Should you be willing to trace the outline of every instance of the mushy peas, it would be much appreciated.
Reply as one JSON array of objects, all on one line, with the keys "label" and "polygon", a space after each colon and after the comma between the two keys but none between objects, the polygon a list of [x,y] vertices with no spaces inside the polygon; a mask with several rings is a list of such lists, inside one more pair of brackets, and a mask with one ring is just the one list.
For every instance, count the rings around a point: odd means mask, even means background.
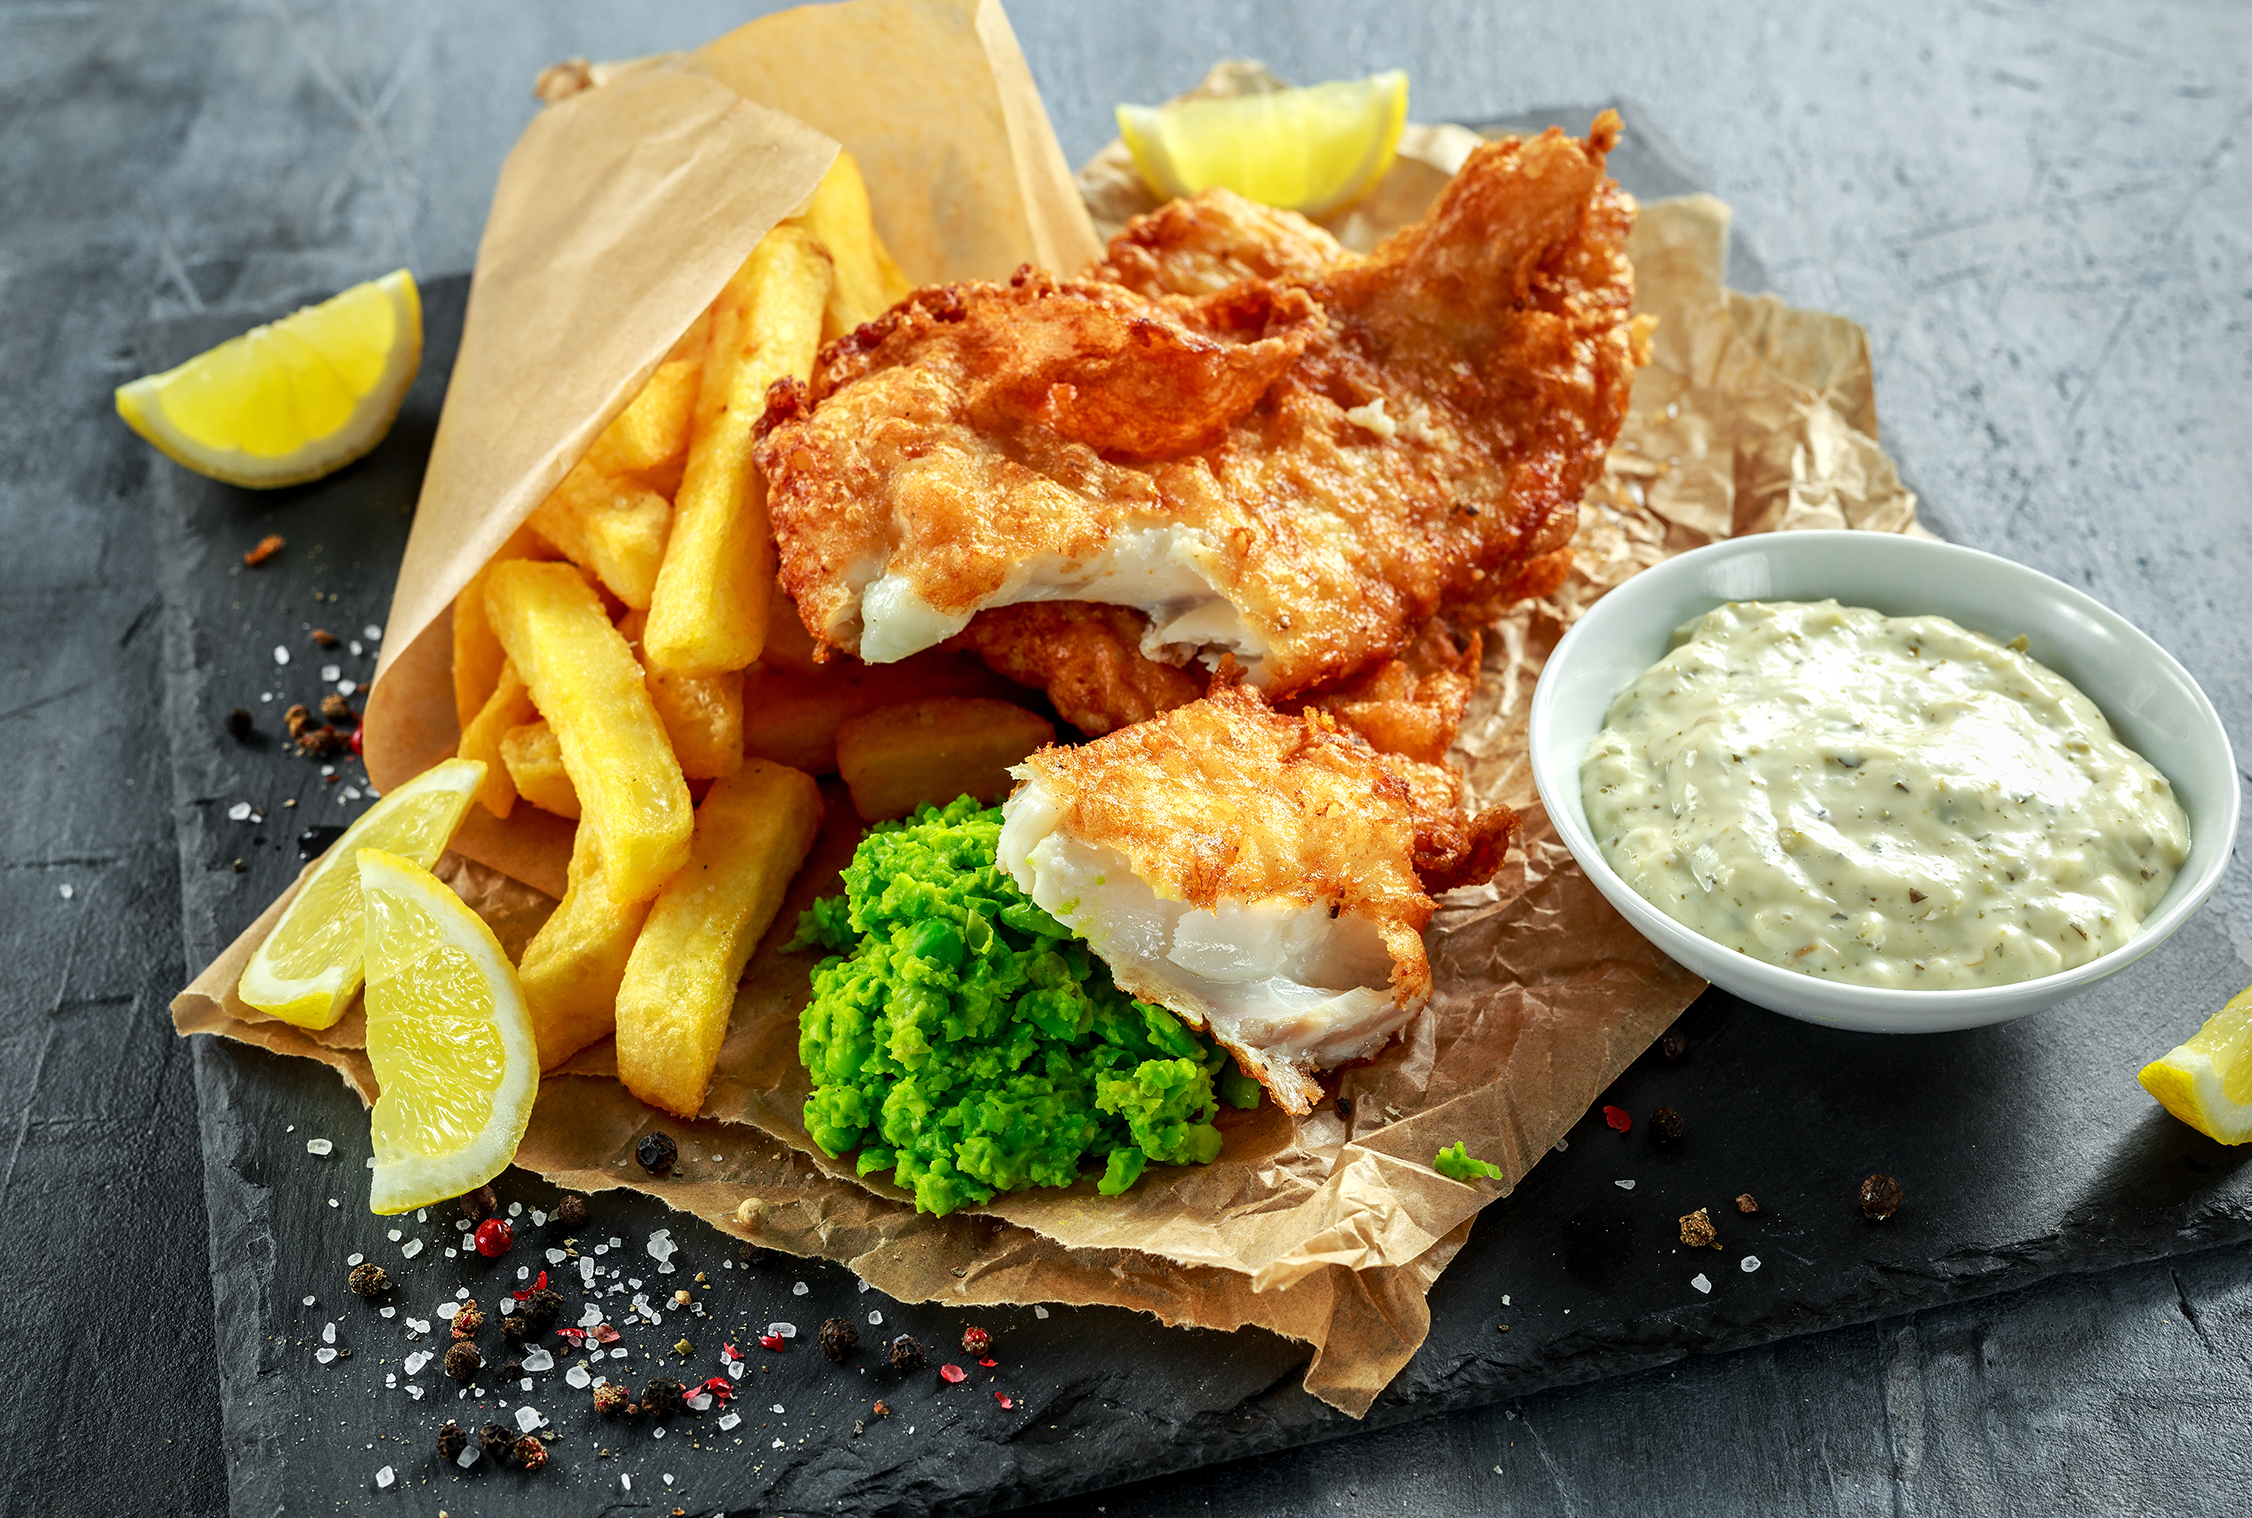
[{"label": "mushy peas", "polygon": [[1892,618],[1826,601],[1726,604],[1676,632],[1673,648],[1617,698],[1581,766],[1588,821],[1613,868],[1658,909],[1716,942],[1788,969],[1881,988],[1940,989],[2018,982],[2076,967],[2126,943],[2161,899],[2190,851],[2189,823],[2166,778],[2121,743],[2088,697],[2023,652],[1937,616]]}]

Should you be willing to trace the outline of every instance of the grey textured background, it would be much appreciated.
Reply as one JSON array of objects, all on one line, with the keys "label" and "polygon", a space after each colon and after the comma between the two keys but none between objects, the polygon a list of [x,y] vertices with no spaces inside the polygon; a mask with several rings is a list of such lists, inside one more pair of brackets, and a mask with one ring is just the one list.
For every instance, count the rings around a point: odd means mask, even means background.
[{"label": "grey textured background", "polygon": [[[532,109],[524,84],[543,62],[692,44],[751,13],[747,6],[90,4],[0,0],[0,746],[0,911],[12,968],[0,997],[0,1089],[13,1120],[1,1182],[0,1303],[21,1359],[6,1392],[19,1443],[0,1480],[5,1512],[225,1509],[210,1338],[214,1317],[189,1050],[171,1038],[163,1009],[208,926],[180,927],[183,850],[159,716],[168,680],[156,621],[159,543],[141,502],[153,466],[110,415],[109,388],[133,373],[132,341],[152,318],[274,309],[406,262],[427,276],[468,267],[498,159]],[[1223,54],[1255,54],[1299,79],[1408,67],[1419,118],[1492,116],[1555,101],[1625,97],[1645,107],[1728,201],[1787,299],[1851,314],[1871,330],[1886,437],[1944,532],[2079,583],[2159,636],[2211,692],[2242,751],[2252,752],[2252,640],[2238,591],[2252,565],[2247,369],[2252,367],[2252,198],[2239,141],[2251,103],[2252,7],[2005,4],[1876,6],[1016,4],[1011,13],[1071,157],[1099,145],[1113,100],[1162,98]],[[1110,1512],[1525,1511],[2000,1512],[2062,1505],[2224,1512],[2240,1507],[2252,1436],[2252,1250],[2235,1247],[1730,1355],[1161,1482],[1104,1499]],[[2252,962],[2252,887],[2239,867],[2204,925]],[[2023,1102],[2066,1108],[2127,1070],[2042,1069]]]}]

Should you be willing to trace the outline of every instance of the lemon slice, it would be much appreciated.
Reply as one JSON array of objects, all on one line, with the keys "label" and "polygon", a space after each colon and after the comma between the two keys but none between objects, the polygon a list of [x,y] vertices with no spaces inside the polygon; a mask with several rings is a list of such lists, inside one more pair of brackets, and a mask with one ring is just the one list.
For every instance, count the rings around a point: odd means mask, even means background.
[{"label": "lemon slice", "polygon": [[1222,99],[1185,101],[1162,107],[1119,105],[1116,115],[1121,135],[1146,183],[1162,198],[1182,197],[1217,184],[1257,201],[1320,218],[1342,208],[1371,189],[1392,165],[1408,107],[1407,75],[1395,70],[1356,80]]},{"label": "lemon slice", "polygon": [[164,373],[137,379],[114,392],[117,411],[134,430],[172,459],[193,471],[230,483],[257,488],[285,486],[320,478],[369,452],[385,437],[418,370],[422,347],[421,307],[412,275],[404,268],[234,338]]},{"label": "lemon slice", "polygon": [[365,912],[367,1051],[382,1089],[370,1118],[374,1158],[370,1206],[377,1214],[394,1214],[454,1197],[487,1183],[510,1163],[526,1129],[539,1081],[534,1034],[515,971],[490,928],[427,868],[379,849],[362,848],[354,861]]},{"label": "lemon slice", "polygon": [[355,850],[375,846],[427,866],[435,862],[451,838],[484,775],[485,765],[474,760],[446,760],[387,794],[347,830],[320,860],[283,916],[249,961],[237,987],[244,1003],[283,1020],[315,1030],[330,1027],[342,1017],[363,977],[362,908]]},{"label": "lemon slice", "polygon": [[2229,1000],[2192,1038],[2139,1071],[2138,1080],[2173,1116],[2224,1144],[2252,1143],[2252,987]]}]

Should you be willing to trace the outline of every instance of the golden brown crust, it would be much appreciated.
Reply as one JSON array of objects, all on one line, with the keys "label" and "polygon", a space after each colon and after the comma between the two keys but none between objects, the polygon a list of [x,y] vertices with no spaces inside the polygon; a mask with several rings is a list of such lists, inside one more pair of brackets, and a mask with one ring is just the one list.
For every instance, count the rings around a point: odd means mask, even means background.
[{"label": "golden brown crust", "polygon": [[1477,685],[1483,640],[1474,632],[1460,645],[1444,619],[1432,618],[1407,649],[1372,672],[1337,689],[1295,702],[1278,703],[1285,712],[1317,705],[1379,750],[1434,764],[1443,764]]},{"label": "golden brown crust", "polygon": [[1294,212],[1260,205],[1224,188],[1212,188],[1133,219],[1108,246],[1105,258],[1088,269],[1087,277],[1118,284],[1146,296],[1208,294],[1245,280],[1306,279],[1358,259],[1324,229]]},{"label": "golden brown crust", "polygon": [[1020,683],[1044,689],[1060,718],[1089,737],[1096,737],[1188,704],[1201,696],[1205,684],[1187,670],[1146,657],[1139,649],[1148,620],[1130,608],[1082,602],[1033,602],[980,611],[965,632],[947,646],[973,651],[997,672]]}]

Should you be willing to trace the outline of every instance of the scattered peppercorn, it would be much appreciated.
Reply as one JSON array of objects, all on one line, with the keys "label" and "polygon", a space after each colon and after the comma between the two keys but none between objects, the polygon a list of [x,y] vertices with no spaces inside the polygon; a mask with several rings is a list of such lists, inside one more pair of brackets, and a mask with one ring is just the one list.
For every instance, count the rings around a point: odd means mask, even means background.
[{"label": "scattered peppercorn", "polygon": [[679,1289],[674,1293],[673,1300],[675,1305],[683,1307],[689,1306],[692,1301],[691,1293],[686,1289]]},{"label": "scattered peppercorn", "polygon": [[861,1420],[855,1420],[853,1427],[853,1437],[857,1438],[862,1436],[865,1431],[865,1423]]},{"label": "scattered peppercorn", "polygon": [[446,1352],[443,1363],[443,1369],[448,1376],[459,1381],[468,1381],[483,1365],[483,1360],[475,1345],[465,1340],[456,1343]]},{"label": "scattered peppercorn", "polygon": [[1753,1196],[1748,1192],[1739,1195],[1735,1200],[1735,1205],[1739,1214],[1750,1215],[1756,1214],[1760,1211],[1759,1205]]},{"label": "scattered peppercorn", "polygon": [[1706,1208],[1701,1208],[1679,1218],[1679,1234],[1681,1242],[1692,1247],[1706,1247],[1719,1248],[1716,1230]]},{"label": "scattered peppercorn", "polygon": [[939,1371],[942,1381],[948,1384],[959,1384],[967,1378],[967,1372],[959,1366],[949,1363],[941,1366]]},{"label": "scattered peppercorn", "polygon": [[372,1262],[364,1262],[351,1270],[347,1279],[348,1290],[366,1299],[380,1295],[389,1289],[390,1284],[387,1272],[380,1266]]},{"label": "scattered peppercorn", "polygon": [[224,720],[227,732],[238,741],[246,740],[250,736],[253,729],[253,720],[251,714],[246,709],[238,707],[230,711]]},{"label": "scattered peppercorn", "polygon": [[926,1362],[926,1354],[919,1341],[908,1335],[900,1335],[891,1342],[886,1352],[886,1360],[893,1370],[902,1374],[911,1373],[923,1367]]},{"label": "scattered peppercorn", "polygon": [[316,729],[318,725],[309,709],[301,703],[296,703],[287,708],[284,714],[285,727],[291,739],[302,741],[308,733]]},{"label": "scattered peppercorn", "polygon": [[1893,1177],[1880,1172],[1871,1174],[1862,1182],[1859,1193],[1859,1203],[1864,1216],[1873,1221],[1882,1221],[1895,1214],[1904,1200],[1904,1193],[1900,1185]]},{"label": "scattered peppercorn", "polygon": [[489,1184],[461,1196],[459,1200],[461,1211],[473,1225],[497,1213],[500,1209],[497,1195]]},{"label": "scattered peppercorn", "polygon": [[1677,1111],[1669,1107],[1661,1106],[1654,1111],[1651,1120],[1651,1132],[1653,1140],[1662,1147],[1668,1147],[1679,1142],[1685,1133],[1685,1122]]},{"label": "scattered peppercorn", "polygon": [[1623,1135],[1631,1129],[1632,1123],[1631,1116],[1622,1108],[1612,1105],[1603,1105],[1602,1116],[1607,1126]]},{"label": "scattered peppercorn", "polygon": [[505,1460],[513,1450],[516,1436],[505,1427],[497,1423],[488,1423],[480,1429],[478,1437],[480,1448],[486,1456],[497,1461]]},{"label": "scattered peppercorn", "polygon": [[311,639],[322,648],[334,648],[338,646],[340,641],[336,635],[323,628],[317,628],[311,631]]},{"label": "scattered peppercorn", "polygon": [[512,1453],[525,1470],[535,1472],[543,1468],[547,1461],[547,1452],[542,1442],[534,1435],[526,1434],[515,1442]]},{"label": "scattered peppercorn", "polygon": [[441,1459],[451,1461],[456,1459],[467,1446],[467,1434],[456,1421],[449,1419],[441,1427],[436,1437],[436,1451]]},{"label": "scattered peppercorn", "polygon": [[242,561],[246,567],[257,567],[268,561],[285,546],[285,540],[280,534],[268,534],[242,555]]},{"label": "scattered peppercorn", "polygon": [[322,698],[320,709],[323,717],[334,723],[349,723],[356,720],[356,714],[346,699],[340,694],[332,692]]},{"label": "scattered peppercorn", "polygon": [[455,1340],[472,1340],[484,1325],[485,1319],[483,1311],[473,1299],[461,1303],[451,1322],[451,1333]]},{"label": "scattered peppercorn", "polygon": [[693,1354],[694,1347],[691,1341],[684,1337],[674,1343],[673,1352],[685,1359]]},{"label": "scattered peppercorn", "polygon": [[832,1362],[841,1364],[858,1346],[859,1338],[857,1327],[849,1320],[839,1317],[832,1317],[823,1321],[816,1339],[821,1350]]},{"label": "scattered peppercorn", "polygon": [[1668,1031],[1661,1040],[1661,1055],[1669,1063],[1679,1062],[1687,1052],[1688,1042],[1684,1034],[1674,1031]]},{"label": "scattered peppercorn", "polygon": [[984,1356],[989,1350],[992,1340],[990,1333],[981,1327],[971,1326],[964,1329],[961,1342],[964,1352],[974,1357]]},{"label": "scattered peppercorn", "polygon": [[872,1405],[872,1413],[879,1417],[887,1417],[891,1416],[891,1410],[883,1400],[877,1400]]},{"label": "scattered peppercorn", "polygon": [[1349,1120],[1352,1115],[1352,1104],[1349,1098],[1341,1096],[1336,1099],[1336,1107],[1340,1117]]},{"label": "scattered peppercorn", "polygon": [[554,1217],[565,1226],[574,1228],[583,1224],[587,1218],[587,1205],[585,1199],[577,1195],[565,1195],[559,1203]]},{"label": "scattered peppercorn", "polygon": [[666,1418],[681,1413],[685,1404],[685,1389],[679,1381],[666,1378],[658,1378],[649,1382],[642,1391],[641,1404],[644,1411],[658,1418]]},{"label": "scattered peppercorn", "polygon": [[503,1379],[519,1379],[525,1374],[522,1364],[514,1359],[503,1362],[500,1368],[500,1373]]},{"label": "scattered peppercorn", "polygon": [[654,1131],[642,1136],[636,1146],[636,1156],[643,1169],[652,1177],[661,1177],[670,1172],[677,1160],[677,1145],[671,1137],[661,1132]]},{"label": "scattered peppercorn", "polygon": [[[347,742],[346,735],[328,727],[316,727],[297,738],[297,747],[301,754],[317,757],[332,755],[344,748]],[[330,783],[334,783],[335,777],[331,776]]]},{"label": "scattered peppercorn", "polygon": [[506,1220],[496,1217],[489,1217],[476,1226],[473,1236],[477,1253],[487,1258],[497,1258],[505,1254],[513,1244],[513,1230]]},{"label": "scattered peppercorn", "polygon": [[524,1299],[519,1316],[524,1319],[529,1331],[536,1334],[547,1330],[556,1320],[563,1305],[560,1294],[549,1288],[542,1287],[534,1290]]},{"label": "scattered peppercorn", "polygon": [[606,1416],[616,1416],[626,1411],[629,1405],[629,1399],[626,1389],[618,1383],[606,1382],[595,1387],[593,1394],[593,1404],[597,1413]]}]

